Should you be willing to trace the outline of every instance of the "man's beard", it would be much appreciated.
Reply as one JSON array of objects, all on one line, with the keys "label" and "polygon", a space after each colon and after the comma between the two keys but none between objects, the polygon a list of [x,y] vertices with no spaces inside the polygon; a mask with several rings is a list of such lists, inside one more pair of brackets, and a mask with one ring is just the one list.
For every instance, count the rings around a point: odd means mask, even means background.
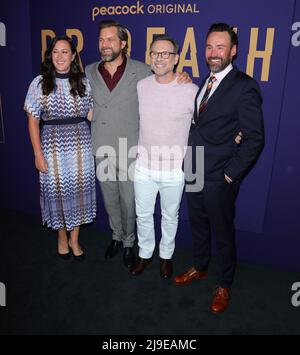
[{"label": "man's beard", "polygon": [[[114,53],[113,49],[109,48],[102,48],[100,53],[101,55],[102,61],[107,62],[111,62],[115,60],[120,55],[121,51],[115,52]],[[105,54],[104,50],[106,50],[109,49],[111,50],[111,54]]]},{"label": "man's beard", "polygon": [[[209,57],[207,60],[207,64],[209,68],[212,73],[216,73],[220,72],[226,68],[231,62],[231,58],[229,57],[225,58],[215,57]],[[220,63],[211,63],[210,60],[213,60],[216,59],[220,60]]]}]

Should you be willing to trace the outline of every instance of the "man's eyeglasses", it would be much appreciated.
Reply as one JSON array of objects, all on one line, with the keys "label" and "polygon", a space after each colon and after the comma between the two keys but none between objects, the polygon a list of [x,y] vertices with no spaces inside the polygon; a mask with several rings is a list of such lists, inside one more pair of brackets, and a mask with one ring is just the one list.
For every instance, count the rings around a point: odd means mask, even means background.
[{"label": "man's eyeglasses", "polygon": [[168,59],[172,53],[174,55],[177,53],[167,51],[159,52],[151,51],[150,53],[150,57],[153,59],[158,59],[160,55],[162,59]]}]

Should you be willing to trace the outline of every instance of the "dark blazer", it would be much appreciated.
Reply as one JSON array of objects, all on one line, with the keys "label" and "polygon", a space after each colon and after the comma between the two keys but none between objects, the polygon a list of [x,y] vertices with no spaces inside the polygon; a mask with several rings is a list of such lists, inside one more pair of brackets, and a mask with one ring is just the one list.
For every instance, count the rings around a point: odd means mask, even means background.
[{"label": "dark blazer", "polygon": [[[263,147],[264,143],[264,131],[262,107],[262,99],[259,87],[256,81],[252,78],[244,73],[239,71],[234,67],[225,77],[209,99],[206,106],[200,115],[198,113],[197,99],[202,88],[206,81],[204,81],[197,94],[195,101],[194,124],[192,125],[189,136],[189,146],[204,146],[204,179],[207,181],[224,181],[224,173],[234,181],[239,181],[255,162]],[[242,142],[239,146],[235,143],[234,138],[241,129],[242,133]]]}]

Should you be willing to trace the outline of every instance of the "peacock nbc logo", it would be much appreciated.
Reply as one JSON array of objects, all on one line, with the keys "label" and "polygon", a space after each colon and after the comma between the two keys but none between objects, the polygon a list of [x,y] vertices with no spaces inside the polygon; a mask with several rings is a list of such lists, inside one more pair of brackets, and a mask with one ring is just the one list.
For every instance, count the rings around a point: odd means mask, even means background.
[{"label": "peacock nbc logo", "polygon": [[6,46],[6,28],[4,23],[0,22],[0,46]]}]

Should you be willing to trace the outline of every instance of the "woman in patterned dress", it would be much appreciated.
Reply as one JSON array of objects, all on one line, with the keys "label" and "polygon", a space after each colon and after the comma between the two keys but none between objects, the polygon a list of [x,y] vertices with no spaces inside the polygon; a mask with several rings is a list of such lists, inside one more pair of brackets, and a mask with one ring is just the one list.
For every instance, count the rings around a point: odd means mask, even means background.
[{"label": "woman in patterned dress", "polygon": [[94,163],[91,147],[90,130],[86,119],[91,119],[93,104],[88,80],[84,76],[80,66],[79,57],[74,44],[67,35],[53,38],[45,53],[45,58],[41,67],[41,74],[34,79],[30,85],[25,102],[25,108],[28,118],[29,133],[35,158],[35,165],[39,172],[40,178],[40,198],[43,223],[55,230],[58,230],[58,255],[65,259],[70,256],[70,248],[76,259],[82,260],[85,254],[78,241],[80,225],[92,222],[96,215],[95,176]]}]

